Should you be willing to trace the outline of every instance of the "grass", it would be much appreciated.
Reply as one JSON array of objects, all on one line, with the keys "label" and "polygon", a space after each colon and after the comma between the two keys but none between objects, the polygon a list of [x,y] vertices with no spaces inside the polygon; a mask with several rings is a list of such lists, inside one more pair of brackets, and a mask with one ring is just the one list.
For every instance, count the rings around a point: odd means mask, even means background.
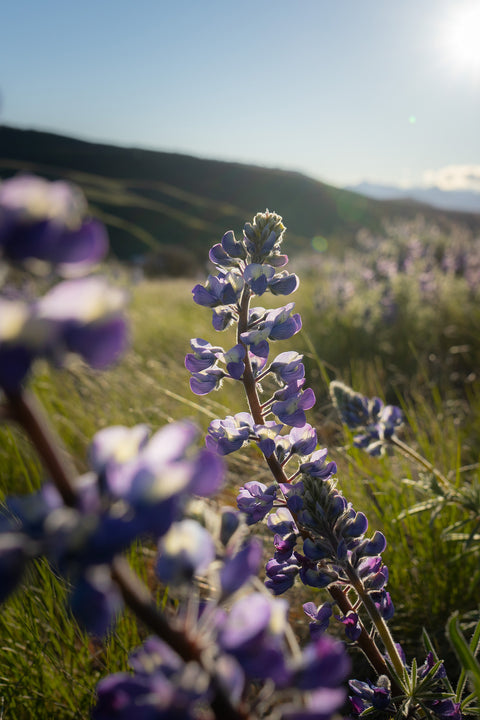
[{"label": "grass", "polygon": [[[480,451],[480,400],[476,378],[460,385],[451,379],[454,371],[467,378],[480,352],[475,336],[480,315],[461,287],[446,287],[435,313],[421,307],[420,299],[399,286],[398,292],[408,299],[395,326],[376,321],[362,325],[361,298],[346,308],[335,306],[335,298],[322,291],[321,278],[309,275],[294,300],[305,324],[299,336],[274,348],[279,352],[294,348],[305,353],[309,381],[319,400],[311,422],[318,427],[320,442],[329,447],[331,459],[337,461],[341,488],[356,509],[366,511],[371,527],[384,530],[389,544],[384,558],[390,569],[389,588],[397,610],[391,627],[409,655],[420,654],[421,627],[425,626],[442,655],[449,652],[443,629],[450,613],[457,608],[461,614],[478,607],[478,588],[471,582],[478,565],[478,554],[463,555],[442,539],[442,532],[458,515],[458,509],[448,508],[432,521],[427,514],[398,517],[418,499],[414,485],[401,482],[403,477],[415,482],[420,476],[417,468],[398,453],[393,457],[372,458],[351,446],[351,438],[344,435],[327,397],[326,381],[336,376],[366,394],[387,395],[403,405],[408,421],[406,438],[443,473],[452,471],[457,483],[469,482],[469,474],[457,472],[462,466],[478,463]],[[239,386],[226,384],[219,392],[199,399],[190,392],[183,360],[190,337],[203,337],[214,343],[234,344],[234,337],[216,336],[210,325],[210,311],[192,304],[190,281],[145,281],[130,286],[131,348],[119,365],[106,373],[96,373],[77,363],[57,372],[40,366],[33,387],[79,472],[87,470],[87,445],[97,429],[114,424],[148,423],[153,429],[184,416],[194,419],[204,431],[211,419],[247,409]],[[144,631],[127,612],[105,644],[94,643],[76,626],[65,607],[66,588],[41,561],[25,576],[24,587],[4,604],[0,618],[0,718],[85,718],[93,701],[96,682],[106,674],[127,668],[127,653],[143,639]],[[42,470],[27,441],[15,426],[4,426],[0,435],[0,466],[2,470],[2,493],[29,493],[42,483]],[[221,501],[234,503],[237,486],[254,477],[268,479],[259,456],[251,452],[231,456],[228,484]],[[132,565],[151,582],[148,558],[140,545],[130,551]],[[449,349],[463,344],[469,346],[467,367],[447,366],[445,358],[458,362]],[[306,590],[308,597],[320,602],[320,594]]]}]

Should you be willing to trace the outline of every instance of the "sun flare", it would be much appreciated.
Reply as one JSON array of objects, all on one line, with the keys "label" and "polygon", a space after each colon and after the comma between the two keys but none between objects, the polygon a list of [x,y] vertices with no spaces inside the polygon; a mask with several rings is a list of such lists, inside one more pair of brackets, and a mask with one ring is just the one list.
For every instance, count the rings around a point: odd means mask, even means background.
[{"label": "sun flare", "polygon": [[476,77],[480,77],[480,0],[470,0],[469,2],[455,3],[445,20],[442,30],[442,45],[445,58],[452,70],[458,73],[470,74]]}]

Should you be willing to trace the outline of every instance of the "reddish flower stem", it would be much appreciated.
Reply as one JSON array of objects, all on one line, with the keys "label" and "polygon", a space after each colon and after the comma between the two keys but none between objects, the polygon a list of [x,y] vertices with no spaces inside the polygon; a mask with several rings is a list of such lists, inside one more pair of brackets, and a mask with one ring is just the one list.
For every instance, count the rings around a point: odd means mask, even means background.
[{"label": "reddish flower stem", "polygon": [[[374,641],[360,621],[361,631],[357,643],[378,675],[385,675],[390,678],[393,693],[398,695],[401,691],[395,679],[390,672],[385,659]],[[242,379],[249,407],[255,424],[264,425],[262,408],[257,391],[256,384],[248,354],[248,350],[245,345],[246,352],[245,369]],[[246,285],[241,296],[239,319],[237,333],[237,342],[242,343],[240,335],[248,329],[248,316],[251,293]],[[327,588],[330,594],[344,615],[355,610],[341,585],[332,585]],[[351,571],[355,577],[355,587],[361,585],[363,589],[362,594],[358,593],[367,611],[375,625],[381,620],[382,631],[386,626],[372,601],[367,605],[364,600],[367,595],[360,580],[352,566]],[[277,483],[288,484],[289,480],[281,464],[273,454],[265,459]],[[388,646],[390,651],[394,647],[394,655],[399,657],[387,628],[389,642]],[[301,528],[301,524],[297,523],[301,535],[305,538],[308,534]],[[371,616],[372,606],[374,611],[374,617]],[[296,522],[295,513],[291,514]]]},{"label": "reddish flower stem", "polygon": [[[32,394],[24,390],[13,393],[6,393],[8,404],[8,415],[23,427],[36,449],[65,504],[70,507],[76,507],[76,492],[74,482],[74,471],[64,458],[59,439],[54,434],[38,403]],[[186,662],[194,661],[203,667],[203,648],[184,632],[172,627],[153,601],[147,588],[132,570],[123,556],[116,556],[111,563],[111,572],[112,578],[119,588],[125,603],[148,628],[164,641]],[[215,676],[211,676],[211,680],[214,693],[211,702],[211,706],[217,720],[228,718],[235,720],[256,720],[244,707],[235,707]]]}]

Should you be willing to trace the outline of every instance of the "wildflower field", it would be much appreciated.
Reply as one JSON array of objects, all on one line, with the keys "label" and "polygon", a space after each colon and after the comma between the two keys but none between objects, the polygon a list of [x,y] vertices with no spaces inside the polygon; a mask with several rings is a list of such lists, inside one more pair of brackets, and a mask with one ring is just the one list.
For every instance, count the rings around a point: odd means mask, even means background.
[{"label": "wildflower field", "polygon": [[[4,281],[0,327],[1,440],[0,599],[0,718],[278,718],[291,719],[365,716],[384,718],[455,718],[477,716],[480,573],[480,239],[458,225],[446,232],[420,218],[389,224],[381,236],[360,232],[357,245],[340,257],[318,251],[292,258],[287,272],[288,235],[278,214],[265,212],[221,239],[211,249],[209,270],[195,284],[190,280],[134,280],[123,267],[101,265],[102,288],[90,285],[69,300],[84,278],[66,279],[51,289],[51,276],[22,276],[32,252],[13,257],[6,232],[0,236],[4,264],[13,268]],[[26,384],[38,401],[34,422],[50,427],[56,452],[67,480],[63,489],[25,412],[29,409]],[[75,261],[50,247],[34,258],[58,267]],[[22,306],[21,325],[17,291],[42,294],[41,305]],[[128,571],[117,559],[123,552],[141,585],[130,592]],[[126,301],[126,324],[119,327],[119,292]],[[147,588],[156,611],[150,616],[141,595]],[[94,309],[77,308],[99,292]],[[193,421],[201,433],[194,439],[185,419]]]}]

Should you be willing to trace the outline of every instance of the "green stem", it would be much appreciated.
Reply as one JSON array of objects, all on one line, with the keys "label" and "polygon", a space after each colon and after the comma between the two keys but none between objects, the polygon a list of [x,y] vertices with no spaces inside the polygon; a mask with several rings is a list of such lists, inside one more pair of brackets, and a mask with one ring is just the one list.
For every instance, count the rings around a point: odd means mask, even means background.
[{"label": "green stem", "polygon": [[397,675],[402,678],[404,674],[404,666],[393,639],[387,624],[377,608],[375,604],[355,570],[349,563],[346,569],[350,581],[358,596],[362,602],[372,621],[383,643],[383,644]]},{"label": "green stem", "polygon": [[406,455],[413,459],[418,464],[425,469],[432,473],[448,495],[454,494],[454,489],[444,475],[431,463],[425,458],[418,453],[411,447],[402,441],[395,435],[390,438],[390,442],[402,451]]}]

